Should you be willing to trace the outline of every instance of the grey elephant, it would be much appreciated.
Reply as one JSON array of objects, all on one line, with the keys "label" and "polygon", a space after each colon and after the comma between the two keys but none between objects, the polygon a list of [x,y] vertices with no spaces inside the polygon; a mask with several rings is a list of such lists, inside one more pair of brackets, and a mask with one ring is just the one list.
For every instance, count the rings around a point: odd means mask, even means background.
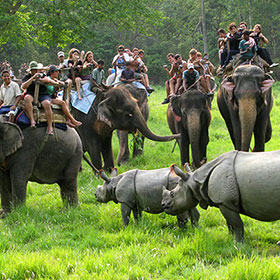
[{"label": "grey elephant", "polygon": [[254,132],[255,146],[253,151],[258,152],[264,151],[265,147],[265,143],[271,139],[272,129],[270,118],[270,114],[273,104],[273,99],[271,87],[273,85],[274,81],[272,77],[264,72],[261,68],[255,65],[241,65],[236,68],[232,74],[224,79],[218,92],[217,100],[219,109],[228,129],[231,139],[236,150],[249,151],[252,135]]},{"label": "grey elephant", "polygon": [[224,154],[199,168],[193,173],[189,172],[185,173],[175,165],[171,169],[181,178],[177,186],[172,191],[164,189],[163,194],[162,206],[165,212],[169,214],[177,215],[177,213],[191,209],[199,204],[204,210],[209,206],[213,206],[219,208],[227,223],[230,232],[234,233],[236,242],[243,242],[244,236],[244,229],[240,214],[242,214],[261,221],[275,221],[280,219],[280,175],[279,171],[280,165],[280,151],[252,153],[233,151]]},{"label": "grey elephant", "polygon": [[74,205],[78,204],[77,185],[77,176],[81,166],[81,162],[83,154],[81,141],[75,129],[69,128],[65,131],[59,129],[55,129],[55,136],[46,135],[46,128],[44,127],[33,129],[28,127],[22,131],[17,125],[6,122],[0,122],[0,178],[1,200],[3,215],[11,211],[11,206],[16,206],[25,202],[27,185],[28,181],[49,184],[57,183],[60,187],[62,200],[67,204]]},{"label": "grey elephant", "polygon": [[209,106],[208,97],[197,90],[189,90],[184,92],[179,96],[173,96],[168,107],[167,116],[168,124],[170,129],[173,134],[180,133],[181,135],[179,142],[180,144],[181,164],[190,163],[189,146],[191,147],[193,166],[197,168],[206,162],[207,158],[206,156],[207,150],[207,146],[209,142],[209,135],[208,131],[211,120],[211,114]]},{"label": "grey elephant", "polygon": [[[131,94],[128,90],[121,88],[112,88],[105,93],[100,91],[96,92],[96,97],[87,115],[74,108],[70,109],[75,118],[84,124],[77,129],[82,141],[84,151],[89,153],[92,162],[98,170],[103,169],[111,171],[114,167],[114,164],[112,148],[112,134],[115,129],[129,131],[133,131],[137,129],[147,138],[154,141],[171,141],[171,140],[179,137],[179,135],[165,136],[159,136],[154,134],[147,126],[146,121],[141,112],[136,99]],[[102,166],[102,157],[104,162]]]},{"label": "grey elephant", "polygon": [[[135,129],[130,131],[124,130],[118,130],[117,133],[119,140],[119,152],[117,158],[117,163],[119,166],[128,162],[130,155],[128,144],[128,133],[131,132],[133,136],[133,158],[139,155],[143,154],[144,145],[144,141],[145,137]],[[118,86],[118,88],[127,90],[137,102],[137,104],[143,116],[145,121],[147,122],[149,115],[148,97],[147,96],[146,90],[141,89],[137,89],[137,88],[130,84],[125,84]]]},{"label": "grey elephant", "polygon": [[[162,187],[164,186],[171,191],[177,184],[180,178],[171,174],[169,168],[162,168],[164,169],[148,170],[139,170],[137,169],[128,171],[117,176],[109,179],[103,171],[100,176],[105,180],[104,186],[97,186],[95,195],[97,201],[104,203],[111,201],[117,203],[121,203],[121,210],[123,225],[128,226],[131,212],[133,211],[134,218],[137,222],[139,216],[141,217],[143,211],[155,214],[163,212],[163,209],[161,205],[162,195]],[[191,218],[192,225],[198,225],[199,213],[195,207],[186,211],[178,212],[177,214],[178,226],[181,227]]]}]

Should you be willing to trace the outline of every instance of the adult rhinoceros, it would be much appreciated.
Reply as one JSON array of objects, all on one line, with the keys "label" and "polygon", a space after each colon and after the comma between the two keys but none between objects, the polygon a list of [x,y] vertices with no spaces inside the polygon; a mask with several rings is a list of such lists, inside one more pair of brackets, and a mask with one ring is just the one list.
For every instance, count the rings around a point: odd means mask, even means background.
[{"label": "adult rhinoceros", "polygon": [[185,173],[176,166],[172,167],[173,171],[181,178],[176,188],[171,191],[164,189],[163,194],[162,206],[166,213],[175,215],[179,212],[185,211],[194,207],[198,204],[205,210],[209,206],[218,207],[226,220],[229,230],[235,234],[236,241],[243,242],[244,236],[244,229],[240,214],[242,214],[261,221],[275,221],[280,219],[280,151],[252,153],[233,151],[224,154],[199,168],[193,173]]}]

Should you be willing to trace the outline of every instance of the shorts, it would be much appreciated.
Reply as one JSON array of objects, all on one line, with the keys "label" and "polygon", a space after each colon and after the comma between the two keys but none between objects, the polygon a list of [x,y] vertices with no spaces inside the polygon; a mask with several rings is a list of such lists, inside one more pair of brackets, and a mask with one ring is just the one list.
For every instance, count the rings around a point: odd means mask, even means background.
[{"label": "shorts", "polygon": [[40,103],[41,103],[46,100],[48,100],[51,104],[52,99],[50,95],[39,95],[38,100]]},{"label": "shorts", "polygon": [[135,72],[134,75],[135,76],[135,80],[141,80],[142,75],[139,73]]}]

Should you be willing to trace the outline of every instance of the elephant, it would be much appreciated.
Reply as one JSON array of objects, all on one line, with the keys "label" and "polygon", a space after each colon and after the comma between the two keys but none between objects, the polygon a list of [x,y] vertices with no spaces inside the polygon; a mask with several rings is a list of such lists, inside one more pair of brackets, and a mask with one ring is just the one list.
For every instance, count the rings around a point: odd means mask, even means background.
[{"label": "elephant", "polygon": [[206,152],[209,141],[209,135],[208,130],[211,120],[211,114],[209,106],[208,97],[197,90],[189,90],[180,95],[172,96],[167,112],[167,117],[169,128],[173,134],[177,133],[181,133],[180,142],[181,165],[183,165],[190,162],[189,155],[189,144],[191,148],[194,168],[197,168],[206,162]]},{"label": "elephant", "polygon": [[0,178],[1,200],[2,207],[4,214],[9,213],[13,207],[25,203],[27,185],[28,181],[37,182],[43,184],[52,184],[57,183],[60,187],[61,196],[63,201],[66,205],[78,205],[77,182],[77,176],[80,169],[83,153],[81,140],[75,129],[68,127],[67,130],[55,129],[55,135],[47,135],[45,127],[29,128],[21,130],[16,124],[0,121]]},{"label": "elephant", "polygon": [[[137,100],[137,104],[146,122],[147,122],[149,115],[148,97],[147,96],[146,90],[145,90],[138,88],[138,89],[133,86],[134,85],[128,84],[124,84],[119,86],[119,88],[123,88],[129,91],[133,97]],[[122,130],[118,130],[117,133],[119,140],[119,152],[117,158],[117,163],[119,166],[128,162],[129,161],[129,157],[128,136],[128,131]],[[133,158],[137,156],[138,155],[143,154],[144,142],[144,136],[134,130],[133,132],[132,130],[133,138]]]},{"label": "elephant", "polygon": [[[169,168],[160,168],[162,169],[148,170],[140,170],[136,169],[125,172],[115,177],[108,178],[102,170],[100,174],[104,181],[103,186],[98,186],[95,193],[96,200],[102,203],[106,203],[110,201],[121,204],[121,209],[123,225],[127,226],[129,223],[131,211],[133,210],[134,218],[137,222],[139,215],[141,218],[143,211],[153,214],[163,213],[163,209],[161,205],[162,195],[162,186],[164,186],[171,191],[177,184],[180,178],[172,176]],[[197,226],[200,215],[197,209],[195,208],[177,214],[178,227],[183,227],[190,217],[193,226]]]},{"label": "elephant", "polygon": [[241,65],[236,68],[232,74],[224,79],[218,92],[217,102],[221,114],[224,119],[235,149],[243,151],[249,151],[252,134],[254,132],[255,146],[253,150],[257,152],[264,151],[265,145],[271,138],[272,130],[270,119],[270,112],[272,108],[273,102],[271,87],[274,81],[270,75],[264,73],[264,71],[259,67],[255,65]]},{"label": "elephant", "polygon": [[81,138],[84,151],[89,153],[92,162],[98,170],[102,169],[102,163],[101,154],[104,161],[103,169],[111,171],[114,167],[114,163],[112,149],[112,134],[115,129],[130,131],[139,130],[145,137],[155,141],[169,141],[178,138],[180,135],[164,136],[157,136],[150,131],[140,110],[136,99],[132,97],[131,93],[127,90],[123,88],[111,88],[106,92],[96,91],[96,97],[90,110],[87,115],[74,108],[70,109],[76,120],[82,121],[83,125],[77,128],[76,128]]},{"label": "elephant", "polygon": [[189,172],[185,173],[178,167],[174,165],[170,168],[181,178],[176,187],[171,191],[164,189],[163,193],[162,206],[165,212],[173,215],[177,215],[177,213],[191,209],[199,204],[201,208],[206,209],[210,206],[219,208],[227,223],[230,232],[234,233],[236,242],[244,242],[244,229],[240,214],[245,215],[260,221],[275,221],[280,219],[280,209],[279,205],[280,197],[280,151],[252,153],[240,151],[231,151],[220,156],[202,166],[194,172]]}]

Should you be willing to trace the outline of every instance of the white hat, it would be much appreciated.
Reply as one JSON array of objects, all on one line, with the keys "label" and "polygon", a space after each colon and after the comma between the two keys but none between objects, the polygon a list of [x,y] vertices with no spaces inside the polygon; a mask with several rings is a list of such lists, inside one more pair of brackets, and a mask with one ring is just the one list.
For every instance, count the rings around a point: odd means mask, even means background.
[{"label": "white hat", "polygon": [[188,66],[188,71],[190,69],[194,69],[194,65],[190,63]]},{"label": "white hat", "polygon": [[63,51],[59,51],[57,54],[58,57],[64,56],[64,52]]}]

